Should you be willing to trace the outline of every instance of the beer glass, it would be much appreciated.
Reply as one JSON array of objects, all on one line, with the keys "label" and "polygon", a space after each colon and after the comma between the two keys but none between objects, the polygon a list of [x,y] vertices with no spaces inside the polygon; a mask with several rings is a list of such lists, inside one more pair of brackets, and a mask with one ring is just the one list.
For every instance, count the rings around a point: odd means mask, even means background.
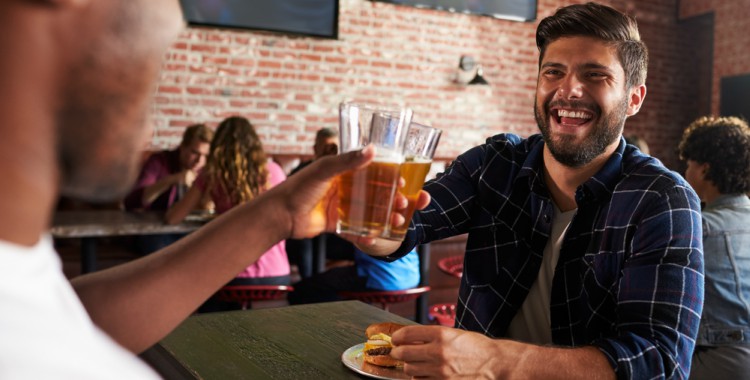
[{"label": "beer glass", "polygon": [[428,126],[413,122],[408,129],[404,151],[404,161],[400,168],[400,176],[404,178],[406,185],[398,190],[408,199],[408,205],[405,214],[406,222],[402,225],[389,228],[383,237],[394,240],[403,240],[416,207],[416,203],[419,193],[423,186],[426,176],[430,169],[433,157],[442,132],[441,130]]},{"label": "beer glass", "polygon": [[407,108],[385,108],[355,103],[344,103],[340,104],[340,153],[363,149],[367,144],[373,144],[376,149],[376,155],[373,161],[364,168],[343,173],[338,179],[339,199],[337,233],[371,237],[379,237],[385,234],[390,225],[391,208],[396,192],[400,174],[400,166],[404,159],[403,151],[406,134],[412,117],[412,111]]}]

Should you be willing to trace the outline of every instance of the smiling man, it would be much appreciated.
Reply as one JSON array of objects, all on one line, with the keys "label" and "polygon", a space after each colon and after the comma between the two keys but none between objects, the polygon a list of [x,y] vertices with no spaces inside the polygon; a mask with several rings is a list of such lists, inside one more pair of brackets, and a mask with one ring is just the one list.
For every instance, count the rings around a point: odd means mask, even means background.
[{"label": "smiling man", "polygon": [[510,134],[501,134],[459,156],[444,174],[424,186],[433,198],[428,208],[416,213],[402,246],[379,241],[360,246],[370,254],[397,258],[418,244],[468,232],[463,278],[460,286],[455,329],[432,326],[406,327],[393,335],[393,356],[405,361],[404,371],[412,376],[484,378],[687,378],[703,302],[703,267],[700,208],[696,194],[680,176],[663,167],[660,162],[627,145],[621,135],[626,119],[638,112],[646,96],[647,51],[634,19],[609,7],[590,3],[567,6],[539,23],[536,38],[540,52],[538,80],[534,112],[541,134],[523,138]]}]

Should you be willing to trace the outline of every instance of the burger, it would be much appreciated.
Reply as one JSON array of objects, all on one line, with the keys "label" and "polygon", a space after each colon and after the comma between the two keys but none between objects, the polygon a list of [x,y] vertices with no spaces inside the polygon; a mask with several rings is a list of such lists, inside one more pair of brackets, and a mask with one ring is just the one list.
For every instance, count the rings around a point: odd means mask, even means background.
[{"label": "burger", "polygon": [[391,335],[396,331],[405,326],[399,324],[387,322],[372,324],[366,328],[366,332],[367,340],[364,345],[364,361],[371,364],[386,367],[399,367],[403,366],[403,361],[398,360],[390,356],[392,347],[391,340]]}]

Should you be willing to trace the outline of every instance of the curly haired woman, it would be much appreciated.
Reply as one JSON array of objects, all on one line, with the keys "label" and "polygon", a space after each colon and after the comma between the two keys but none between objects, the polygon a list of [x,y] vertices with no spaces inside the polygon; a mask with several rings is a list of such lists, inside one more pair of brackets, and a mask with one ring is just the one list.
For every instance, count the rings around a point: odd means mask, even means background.
[{"label": "curly haired woman", "polygon": [[[286,177],[281,167],[268,159],[263,150],[261,142],[252,124],[245,117],[233,116],[222,121],[218,127],[211,145],[207,164],[187,194],[167,211],[166,218],[168,224],[180,223],[191,211],[213,201],[217,213],[223,213],[240,204],[250,201],[264,191],[284,181]],[[290,283],[290,268],[285,247],[285,242],[282,240],[259,258],[256,262],[237,275],[230,284],[237,285],[244,284],[285,285]],[[238,250],[254,242],[244,240],[239,235],[236,240]]]},{"label": "curly haired woman", "polygon": [[693,122],[685,131],[679,146],[680,157],[688,162],[685,177],[705,204],[702,212],[705,273],[705,297],[690,379],[732,379],[744,377],[750,372],[750,202],[746,194],[750,189],[750,129],[746,121],[736,117],[702,117]]}]

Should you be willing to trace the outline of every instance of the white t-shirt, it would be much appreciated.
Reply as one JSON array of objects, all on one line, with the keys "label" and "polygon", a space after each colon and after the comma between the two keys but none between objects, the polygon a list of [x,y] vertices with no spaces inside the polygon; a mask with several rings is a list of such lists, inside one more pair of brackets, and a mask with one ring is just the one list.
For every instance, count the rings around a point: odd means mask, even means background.
[{"label": "white t-shirt", "polygon": [[550,237],[544,249],[542,263],[536,280],[529,291],[528,295],[520,309],[511,322],[508,329],[508,338],[518,341],[542,345],[552,344],[551,329],[550,303],[552,283],[564,236],[577,210],[578,209],[562,212],[555,205]]},{"label": "white t-shirt", "polygon": [[62,271],[61,262],[52,245],[52,238],[44,235],[35,246],[30,248],[0,241],[0,379],[153,379],[159,376],[132,353],[120,346],[94,325]]}]

